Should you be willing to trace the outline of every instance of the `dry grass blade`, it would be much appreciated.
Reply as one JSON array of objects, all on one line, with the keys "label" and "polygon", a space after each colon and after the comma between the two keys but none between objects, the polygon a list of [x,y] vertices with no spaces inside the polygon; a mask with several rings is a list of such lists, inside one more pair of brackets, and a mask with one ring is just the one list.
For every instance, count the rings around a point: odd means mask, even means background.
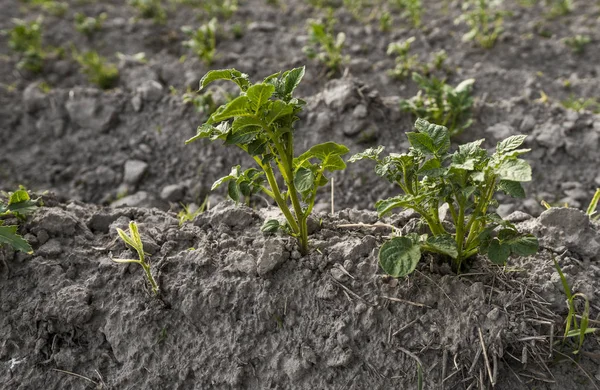
[{"label": "dry grass blade", "polygon": [[87,381],[94,384],[94,385],[98,386],[101,384],[89,378],[79,374],[74,373],[69,371],[53,368],[50,369],[53,371],[54,371],[70,375]]}]

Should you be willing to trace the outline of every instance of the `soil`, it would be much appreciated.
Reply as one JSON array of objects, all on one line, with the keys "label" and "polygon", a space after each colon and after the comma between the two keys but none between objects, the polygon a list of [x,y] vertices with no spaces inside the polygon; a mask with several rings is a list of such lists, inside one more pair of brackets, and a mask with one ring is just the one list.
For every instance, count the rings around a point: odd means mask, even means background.
[{"label": "soil", "polygon": [[[166,24],[138,18],[136,9],[117,1],[73,1],[64,15],[54,16],[30,3],[1,0],[0,30],[12,28],[12,17],[32,20],[42,13],[44,46],[64,47],[66,55],[48,58],[40,75],[15,70],[18,56],[0,44],[0,190],[12,190],[21,183],[41,196],[44,205],[19,230],[35,248],[32,256],[0,248],[0,388],[12,389],[415,389],[421,371],[426,389],[599,389],[600,344],[595,334],[588,334],[580,354],[571,353],[578,347],[561,339],[568,310],[565,291],[552,260],[556,257],[574,292],[583,293],[590,301],[591,326],[597,326],[600,313],[597,294],[600,283],[600,227],[582,213],[600,182],[600,113],[568,110],[560,103],[570,97],[600,98],[600,6],[594,2],[575,0],[573,13],[549,19],[544,1],[529,7],[507,0],[503,35],[490,51],[460,40],[468,28],[453,21],[461,14],[460,2],[427,1],[421,29],[416,29],[395,10],[391,31],[380,32],[377,20],[359,21],[343,7],[336,8],[337,28],[347,34],[346,52],[351,58],[338,77],[328,80],[324,69],[301,52],[307,40],[306,19],[325,15],[307,2],[244,0],[229,20],[221,17],[215,62],[209,68],[181,46],[183,24],[197,26],[208,17],[192,5],[168,6]],[[534,176],[524,200],[499,197],[498,212],[541,240],[538,255],[512,261],[504,268],[493,267],[485,258],[477,258],[469,271],[457,277],[439,257],[425,257],[412,277],[399,280],[385,276],[377,264],[377,251],[390,229],[376,224],[373,202],[398,192],[374,174],[372,165],[357,163],[335,174],[335,211],[331,214],[330,194],[323,189],[311,224],[310,253],[302,257],[291,237],[262,235],[260,225],[277,211],[259,199],[252,209],[225,201],[225,192],[210,193],[211,184],[237,164],[249,167],[252,161],[239,152],[214,143],[184,144],[204,118],[192,105],[181,102],[187,87],[195,89],[206,70],[235,67],[256,80],[278,71],[306,65],[308,71],[296,94],[308,102],[295,134],[297,151],[319,142],[337,141],[356,152],[381,144],[389,151],[404,151],[414,118],[399,109],[398,100],[412,97],[418,89],[411,80],[395,81],[385,73],[395,62],[385,54],[388,43],[416,36],[411,51],[424,63],[439,49],[447,51],[448,83],[454,85],[467,78],[475,78],[473,124],[455,143],[485,138],[487,148],[509,135],[524,133]],[[137,222],[161,290],[158,298],[152,297],[139,266],[114,264],[109,258],[134,256],[117,237],[116,228],[126,228],[131,219]],[[70,56],[70,43],[80,50],[94,49],[119,65],[118,87],[104,92],[88,82]],[[74,30],[73,18],[76,12],[109,15],[102,29],[88,38]],[[181,227],[176,216],[182,204],[200,204],[208,195],[210,208]],[[409,231],[417,226],[415,215],[404,211],[382,221]],[[576,54],[562,39],[583,33],[591,38],[583,54]],[[539,201],[571,206],[545,211]],[[136,62],[131,56],[144,51],[147,63]],[[242,27],[243,36],[235,38],[235,25]],[[223,98],[227,84],[214,91]]]}]

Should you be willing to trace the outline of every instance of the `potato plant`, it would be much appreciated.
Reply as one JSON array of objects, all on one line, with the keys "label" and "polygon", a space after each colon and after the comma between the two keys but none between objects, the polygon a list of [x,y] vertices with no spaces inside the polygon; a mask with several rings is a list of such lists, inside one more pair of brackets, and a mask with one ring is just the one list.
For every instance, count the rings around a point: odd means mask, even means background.
[{"label": "potato plant", "polygon": [[[411,146],[408,153],[400,154],[393,153],[381,159],[382,147],[372,148],[353,156],[349,163],[365,159],[376,161],[376,174],[399,186],[403,194],[384,200],[377,201],[377,212],[382,216],[398,208],[415,210],[427,225],[429,232],[421,235],[415,233],[394,237],[382,246],[379,253],[379,262],[385,272],[395,277],[406,276],[415,270],[423,251],[441,254],[451,259],[451,266],[457,272],[461,271],[466,260],[477,254],[487,255],[494,264],[503,265],[511,255],[524,256],[535,254],[538,248],[537,239],[533,236],[520,234],[514,226],[488,209],[495,204],[494,195],[498,190],[514,197],[522,198],[526,195],[520,182],[531,181],[531,168],[527,162],[518,157],[530,149],[518,149],[527,136],[522,135],[512,136],[498,143],[495,152],[491,155],[481,147],[482,139],[459,146],[457,151],[450,153],[450,134],[447,128],[418,119],[415,124],[416,131],[406,133]],[[443,205],[447,205],[450,223],[440,212]]]},{"label": "potato plant", "polygon": [[[262,231],[271,232],[281,229],[297,239],[301,253],[306,254],[308,250],[308,239],[307,220],[313,209],[318,188],[327,184],[326,171],[344,170],[346,165],[341,156],[350,151],[345,146],[330,142],[316,145],[296,157],[294,151],[294,124],[305,103],[302,99],[293,98],[292,94],[304,76],[305,70],[301,67],[269,76],[259,83],[252,84],[247,75],[234,69],[214,70],[207,73],[200,82],[200,90],[216,80],[228,80],[234,82],[240,88],[240,96],[219,107],[198,130],[195,136],[186,141],[186,144],[206,137],[211,141],[222,140],[227,145],[235,145],[249,154],[261,170],[251,169],[243,172],[236,166],[231,174],[217,181],[212,187],[228,182],[229,195],[236,201],[242,195],[247,197],[258,190],[275,201],[288,223],[282,225],[276,220],[266,221]],[[276,171],[284,183],[283,189],[277,181]]]},{"label": "potato plant", "polygon": [[214,58],[216,51],[216,41],[217,19],[213,18],[207,23],[195,30],[189,26],[185,26],[181,28],[182,31],[189,39],[182,42],[183,46],[191,49],[198,57],[201,60],[207,65],[211,64]]},{"label": "potato plant", "polygon": [[8,45],[11,49],[19,54],[20,58],[17,64],[17,69],[24,69],[34,73],[38,73],[42,71],[46,54],[42,47],[42,30],[41,19],[29,22],[18,19],[13,19],[14,27],[10,30],[4,32],[8,37]]},{"label": "potato plant", "polygon": [[108,63],[106,59],[102,57],[95,51],[88,51],[81,53],[74,50],[73,54],[73,58],[79,63],[82,68],[83,73],[87,75],[89,81],[97,85],[103,89],[109,89],[115,86],[118,80],[119,76],[118,68],[114,64]]},{"label": "potato plant", "polygon": [[396,79],[400,80],[404,79],[410,75],[410,73],[416,69],[418,65],[418,55],[409,55],[411,44],[415,41],[415,37],[411,37],[403,41],[393,42],[388,45],[387,51],[387,55],[395,55],[396,66],[392,69],[388,70],[388,75]]},{"label": "potato plant", "polygon": [[474,100],[470,93],[475,80],[471,79],[464,80],[455,87],[450,86],[446,84],[445,80],[439,79],[434,76],[428,78],[424,77],[418,73],[414,72],[413,79],[421,88],[417,95],[410,99],[401,101],[400,106],[402,110],[412,113],[417,118],[423,118],[431,122],[439,124],[448,128],[451,137],[459,134],[472,125],[471,115],[471,110]]},{"label": "potato plant", "polygon": [[14,192],[6,194],[7,201],[0,199],[0,247],[4,244],[9,245],[16,250],[29,254],[33,253],[32,247],[22,236],[17,233],[18,225],[4,225],[3,217],[4,218],[13,216],[23,221],[37,209],[36,201],[31,199],[28,192],[22,188]]},{"label": "potato plant", "polygon": [[162,24],[166,22],[167,16],[166,12],[162,4],[161,0],[129,0],[129,4],[137,9],[141,18],[149,19],[153,19],[155,23]]},{"label": "potato plant", "polygon": [[463,3],[463,13],[456,21],[456,23],[464,22],[469,26],[470,30],[462,38],[464,42],[475,41],[482,47],[486,49],[492,48],[500,35],[503,31],[503,19],[508,13],[497,8],[502,4],[502,0],[470,0]]},{"label": "potato plant", "polygon": [[345,42],[346,36],[343,32],[334,33],[334,27],[336,22],[331,9],[325,21],[309,20],[308,24],[309,40],[308,45],[302,48],[307,57],[311,59],[316,59],[320,62],[325,65],[328,70],[328,76],[330,77],[340,72],[343,64],[348,62],[348,58],[342,54]]},{"label": "potato plant", "polygon": [[103,12],[96,17],[87,16],[81,13],[76,13],[74,17],[75,29],[79,32],[89,37],[101,29],[104,22],[107,18],[107,14]]}]

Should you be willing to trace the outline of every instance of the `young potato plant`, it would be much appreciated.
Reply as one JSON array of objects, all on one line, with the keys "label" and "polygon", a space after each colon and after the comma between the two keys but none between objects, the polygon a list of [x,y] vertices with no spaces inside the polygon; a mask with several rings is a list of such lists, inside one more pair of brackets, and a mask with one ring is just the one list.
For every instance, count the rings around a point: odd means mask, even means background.
[{"label": "young potato plant", "polygon": [[471,94],[472,87],[475,81],[474,79],[466,79],[454,87],[447,85],[445,81],[432,76],[428,78],[421,76],[419,73],[413,72],[413,79],[421,88],[417,95],[410,99],[401,101],[400,106],[403,111],[410,112],[417,118],[423,118],[433,123],[439,124],[448,128],[451,137],[458,135],[472,125],[471,116],[471,110],[474,100]]},{"label": "young potato plant", "polygon": [[573,0],[546,0],[546,4],[550,4],[550,10],[548,14],[548,18],[555,18],[561,16],[567,15],[573,11]]},{"label": "young potato plant", "polygon": [[10,30],[2,32],[8,35],[8,44],[10,48],[21,56],[17,64],[17,69],[24,69],[34,73],[38,73],[42,71],[46,54],[42,47],[42,37],[41,20],[39,17],[37,20],[29,22],[18,19],[13,19],[14,27]]},{"label": "young potato plant", "polygon": [[211,64],[214,58],[216,51],[216,41],[217,19],[213,18],[207,23],[195,30],[188,26],[181,27],[182,32],[188,36],[189,40],[183,41],[182,44],[183,46],[191,49],[198,57],[201,60],[207,65]]},{"label": "young potato plant", "polygon": [[96,51],[88,51],[80,53],[73,49],[73,57],[80,65],[82,67],[83,73],[87,75],[89,81],[97,85],[103,89],[109,89],[115,86],[119,77],[119,72],[117,66],[107,62],[105,58],[100,56]]},{"label": "young potato plant", "polygon": [[585,51],[585,47],[591,42],[591,38],[587,35],[583,35],[577,34],[576,36],[570,37],[564,39],[563,42],[572,49],[573,53],[580,55]]},{"label": "young potato plant", "polygon": [[400,9],[404,10],[402,16],[411,19],[412,23],[415,28],[419,28],[421,25],[423,9],[422,0],[395,0],[394,2]]},{"label": "young potato plant", "polygon": [[[488,152],[480,147],[483,139],[459,146],[457,151],[450,153],[450,135],[447,128],[418,119],[415,124],[416,131],[406,133],[411,146],[407,154],[393,154],[380,158],[384,147],[372,148],[353,156],[348,162],[370,159],[376,162],[375,173],[398,185],[402,191],[401,195],[376,202],[377,212],[382,216],[398,208],[411,209],[418,212],[429,228],[429,233],[421,235],[415,233],[390,239],[380,248],[379,261],[384,271],[394,277],[405,276],[413,272],[423,251],[436,253],[450,257],[452,268],[458,273],[462,270],[465,261],[478,253],[487,256],[495,264],[504,265],[510,255],[527,256],[536,253],[538,248],[537,238],[520,234],[513,225],[487,209],[495,205],[494,194],[500,190],[511,196],[521,198],[525,196],[521,182],[531,181],[531,169],[528,163],[518,157],[530,149],[518,149],[527,136],[522,135],[512,136],[498,143],[495,153],[490,156]],[[451,223],[447,222],[439,211],[444,204],[448,209]]]},{"label": "young potato plant", "polygon": [[104,12],[96,17],[91,17],[81,13],[76,13],[74,17],[75,23],[75,27],[77,31],[89,37],[101,29],[104,22],[107,18],[107,14]]},{"label": "young potato plant", "polygon": [[111,257],[111,260],[117,263],[135,263],[140,265],[144,269],[147,279],[151,286],[152,292],[156,295],[158,295],[159,291],[158,285],[155,280],[151,272],[150,264],[146,260],[146,255],[143,248],[143,244],[138,229],[136,222],[132,221],[129,224],[129,235],[119,228],[117,228],[117,232],[120,238],[128,245],[136,251],[138,255],[138,259],[116,259]]},{"label": "young potato plant", "polygon": [[[318,188],[327,184],[326,172],[346,169],[346,165],[341,157],[349,151],[345,146],[331,142],[315,145],[299,156],[295,156],[293,143],[294,124],[305,103],[291,95],[304,76],[305,71],[303,67],[271,75],[259,83],[252,84],[247,75],[234,69],[214,70],[207,73],[200,82],[200,90],[216,80],[230,80],[240,87],[240,96],[218,108],[203,125],[199,126],[197,135],[186,141],[186,145],[198,139],[207,138],[212,141],[221,140],[227,145],[235,145],[249,154],[261,170],[251,169],[242,172],[239,167],[234,167],[231,174],[215,182],[213,189],[228,181],[228,194],[236,201],[243,195],[247,199],[258,190],[275,201],[287,221],[284,226],[275,220],[266,221],[262,231],[271,232],[281,229],[297,239],[301,253],[306,254],[308,250],[308,239],[307,220],[313,209]],[[278,183],[276,173],[278,171],[284,185],[282,189]]]},{"label": "young potato plant", "polygon": [[387,55],[395,55],[396,57],[395,61],[396,65],[394,69],[387,70],[389,76],[399,80],[405,79],[413,71],[418,67],[418,55],[409,55],[411,44],[415,41],[415,37],[411,37],[401,42],[394,42],[389,44],[387,50]]},{"label": "young potato plant", "polygon": [[340,73],[342,65],[348,61],[347,57],[341,54],[344,46],[346,37],[344,33],[340,32],[334,36],[334,27],[336,23],[332,10],[330,9],[325,22],[314,20],[309,20],[308,24],[309,40],[308,45],[302,49],[309,59],[316,59],[325,65],[329,71],[327,75],[329,78],[336,74]]},{"label": "young potato plant", "polygon": [[503,31],[503,18],[509,13],[497,9],[502,4],[503,0],[470,0],[463,3],[463,13],[456,21],[456,23],[465,22],[469,26],[470,30],[461,38],[466,42],[475,40],[480,46],[486,49],[492,48],[500,35]]},{"label": "young potato plant", "polygon": [[3,225],[3,218],[13,216],[23,221],[37,209],[36,200],[32,200],[26,190],[22,188],[14,192],[6,194],[6,201],[0,199],[0,246],[7,244],[16,250],[30,254],[34,252],[30,245],[22,236],[17,233],[18,225]]},{"label": "young potato plant", "polygon": [[129,0],[129,4],[138,10],[141,18],[152,19],[156,22],[154,23],[163,24],[166,22],[167,16],[165,9],[162,5],[161,0]]}]

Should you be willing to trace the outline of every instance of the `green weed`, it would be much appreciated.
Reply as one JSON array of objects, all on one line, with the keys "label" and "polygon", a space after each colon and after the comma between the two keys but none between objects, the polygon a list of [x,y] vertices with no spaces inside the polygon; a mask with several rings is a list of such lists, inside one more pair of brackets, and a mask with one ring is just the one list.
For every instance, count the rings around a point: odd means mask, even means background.
[{"label": "green weed", "polygon": [[[520,234],[513,225],[487,209],[495,203],[493,197],[498,190],[514,197],[522,198],[526,195],[520,183],[531,180],[531,168],[527,162],[517,157],[530,149],[518,149],[525,139],[524,135],[512,136],[498,143],[494,154],[490,155],[481,146],[483,139],[459,146],[456,152],[450,154],[450,133],[446,127],[431,124],[423,119],[418,119],[415,124],[416,132],[406,133],[411,146],[408,153],[400,154],[393,153],[383,158],[379,157],[384,147],[372,148],[351,157],[350,162],[368,159],[376,162],[376,174],[399,186],[402,191],[401,195],[376,202],[377,211],[381,217],[397,208],[411,209],[417,212],[428,226],[430,232],[420,235],[415,233],[390,239],[380,248],[379,261],[383,271],[394,277],[405,276],[413,272],[420,260],[422,251],[437,253],[449,257],[454,271],[461,272],[464,261],[479,253],[486,256],[495,264],[503,265],[511,255],[528,256],[537,253],[538,241],[534,236]],[[443,205],[447,205],[451,228],[439,210]]]},{"label": "green weed", "polygon": [[580,112],[584,110],[588,110],[594,113],[600,113],[600,103],[597,99],[593,98],[577,98],[572,95],[570,97],[560,103],[566,108],[578,112]]},{"label": "green weed", "polygon": [[39,17],[37,20],[29,22],[19,19],[13,19],[14,27],[10,30],[2,32],[8,35],[8,44],[10,48],[21,56],[17,64],[17,69],[24,69],[34,73],[38,73],[42,71],[46,55],[42,47],[42,33],[41,20]]},{"label": "green weed", "polygon": [[107,13],[102,13],[96,17],[89,17],[84,14],[80,13],[76,13],[74,17],[75,19],[75,27],[77,31],[89,37],[90,36],[101,29],[104,22],[107,18]]},{"label": "green weed", "polygon": [[566,45],[570,47],[575,54],[582,54],[584,51],[586,46],[591,42],[591,38],[587,35],[579,35],[579,34],[572,37],[566,38],[563,41]]},{"label": "green weed", "polygon": [[181,204],[182,210],[177,214],[180,228],[185,222],[190,222],[194,220],[198,215],[202,213],[207,209],[208,201],[208,196],[206,196],[204,200],[200,206],[192,207],[192,205],[187,205]]},{"label": "green weed", "polygon": [[[318,188],[327,184],[326,171],[343,170],[346,166],[341,156],[349,152],[346,147],[332,142],[328,142],[314,146],[299,156],[295,157],[293,140],[294,124],[306,103],[302,100],[292,97],[293,92],[303,78],[305,71],[303,67],[269,76],[260,83],[251,84],[247,75],[233,69],[216,70],[208,72],[201,80],[201,89],[217,80],[230,80],[240,87],[240,96],[218,108],[205,123],[198,128],[197,135],[186,141],[186,144],[207,137],[210,141],[222,140],[228,145],[235,145],[249,154],[261,170],[247,170],[242,173],[234,168],[233,173],[217,181],[213,187],[228,181],[228,195],[237,201],[245,193],[252,193],[256,188],[276,202],[287,222],[284,226],[275,220],[266,221],[262,231],[271,232],[281,229],[297,238],[301,253],[306,254],[308,250],[308,239],[307,220],[313,209]],[[285,190],[280,189],[274,170],[278,170],[285,186]]]}]

